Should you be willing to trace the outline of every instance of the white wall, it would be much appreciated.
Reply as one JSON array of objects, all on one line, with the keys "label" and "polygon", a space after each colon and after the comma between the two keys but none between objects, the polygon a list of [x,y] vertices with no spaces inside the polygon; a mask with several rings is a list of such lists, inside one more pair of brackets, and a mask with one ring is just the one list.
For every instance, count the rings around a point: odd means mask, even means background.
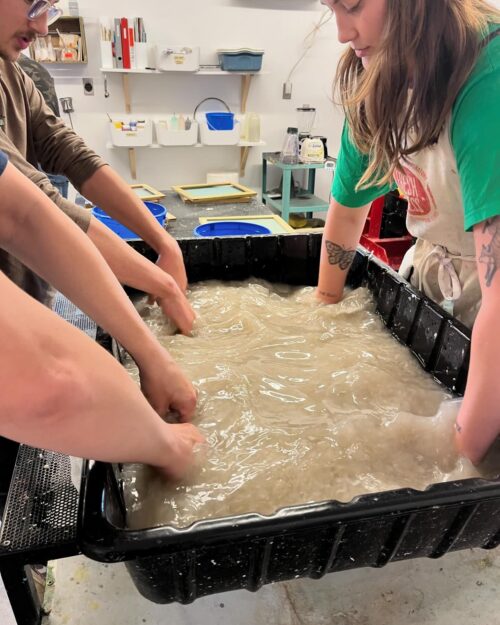
[{"label": "white wall", "polygon": [[[106,112],[115,113],[124,112],[120,74],[108,74],[109,99],[104,98],[103,77],[99,70],[99,16],[143,16],[150,42],[159,41],[173,45],[200,45],[202,63],[213,63],[217,61],[215,50],[220,47],[249,47],[265,49],[263,69],[266,73],[255,77],[246,110],[260,113],[263,138],[267,144],[264,150],[280,150],[287,126],[296,124],[296,107],[308,102],[318,110],[315,133],[327,136],[330,154],[337,155],[343,118],[341,111],[331,102],[331,89],[335,68],[342,50],[338,43],[334,18],[322,28],[314,45],[293,76],[292,100],[282,100],[282,86],[290,70],[303,51],[303,40],[317,22],[325,9],[318,0],[179,0],[144,0],[140,2],[129,0],[79,0],[80,12],[84,18],[89,54],[88,66],[52,69],[59,96],[72,96],[76,111],[73,117],[75,128],[85,140],[130,182],[127,150],[107,149],[108,133]],[[239,106],[240,79],[234,76],[201,77],[169,74],[131,77],[133,109],[135,113],[162,115],[168,112],[192,111],[198,102],[209,95],[222,97],[236,113]],[[235,171],[239,164],[239,149],[235,147],[138,149],[138,180],[162,188],[175,184],[204,182],[208,171]],[[261,148],[252,148],[243,182],[258,189],[261,179]],[[332,176],[322,170],[317,177],[317,193],[327,200]],[[84,96],[81,78],[93,76],[96,96]],[[493,0],[492,4],[500,9],[500,0]]]},{"label": "white wall", "polygon": [[[106,112],[115,113],[125,112],[120,75],[108,74],[109,99],[104,98],[103,76],[99,70],[99,15],[114,16],[143,16],[150,42],[159,41],[172,45],[200,45],[202,63],[217,63],[215,50],[220,47],[248,47],[264,49],[263,74],[254,78],[246,110],[261,113],[262,138],[267,142],[266,148],[252,148],[243,182],[255,188],[260,186],[261,150],[279,150],[288,125],[296,125],[296,107],[308,103],[317,108],[316,133],[327,136],[330,154],[337,154],[342,123],[342,113],[331,103],[331,87],[336,64],[342,48],[337,42],[334,18],[321,29],[315,44],[294,74],[292,100],[282,100],[282,86],[290,70],[302,52],[304,37],[310,32],[325,10],[318,0],[193,0],[186,2],[169,0],[134,2],[130,0],[80,0],[80,12],[84,19],[90,63],[84,67],[52,68],[59,97],[72,96],[75,110],[73,117],[75,130],[125,178],[131,182],[127,150],[107,149],[108,131]],[[192,111],[197,103],[205,97],[212,95],[224,98],[234,112],[239,112],[240,78],[235,76],[214,77],[169,74],[162,75],[131,75],[133,113],[162,115],[168,112]],[[239,162],[239,147],[216,147],[210,148],[189,148],[137,149],[138,180],[162,188],[175,184],[204,182],[208,171],[237,171]],[[327,199],[332,176],[326,172],[320,172],[317,179],[317,193]],[[84,96],[81,78],[89,76],[94,79],[95,96]]]}]

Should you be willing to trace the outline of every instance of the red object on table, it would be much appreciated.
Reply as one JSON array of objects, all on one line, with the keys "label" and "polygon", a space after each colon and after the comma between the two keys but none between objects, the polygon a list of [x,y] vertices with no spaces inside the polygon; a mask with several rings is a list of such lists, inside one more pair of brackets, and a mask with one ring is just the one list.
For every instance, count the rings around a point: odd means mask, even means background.
[{"label": "red object on table", "polygon": [[383,212],[385,204],[385,196],[379,198],[372,203],[369,215],[367,219],[363,233],[360,240],[360,244],[368,250],[372,252],[375,256],[396,270],[400,267],[404,255],[413,242],[413,237],[408,234],[401,237],[385,238],[380,237],[382,222]]}]

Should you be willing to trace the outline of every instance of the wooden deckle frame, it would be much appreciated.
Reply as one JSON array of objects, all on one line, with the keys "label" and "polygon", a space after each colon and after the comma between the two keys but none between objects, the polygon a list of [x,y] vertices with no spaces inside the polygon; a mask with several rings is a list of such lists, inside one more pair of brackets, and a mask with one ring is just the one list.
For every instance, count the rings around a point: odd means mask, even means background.
[{"label": "wooden deckle frame", "polygon": [[246,215],[238,216],[200,217],[199,220],[200,224],[203,224],[221,221],[245,221],[249,222],[256,221],[261,222],[266,221],[273,222],[279,225],[283,233],[296,233],[297,231],[292,228],[289,224],[278,215],[272,214],[266,214],[262,215]]},{"label": "wooden deckle frame", "polygon": [[[172,189],[177,192],[184,202],[195,203],[210,203],[247,202],[257,195],[257,192],[238,183],[226,182],[219,183],[188,185],[181,185],[173,186]],[[221,194],[221,189],[225,190]]]},{"label": "wooden deckle frame", "polygon": [[[134,184],[130,186],[142,201],[155,201],[166,197],[165,194],[150,186],[146,184]],[[143,190],[143,193],[138,192]]]}]

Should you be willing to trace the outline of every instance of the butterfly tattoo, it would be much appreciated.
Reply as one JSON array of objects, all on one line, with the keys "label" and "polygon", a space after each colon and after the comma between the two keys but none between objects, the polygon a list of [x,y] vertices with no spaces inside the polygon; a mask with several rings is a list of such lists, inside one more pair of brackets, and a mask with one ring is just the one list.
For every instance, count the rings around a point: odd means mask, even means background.
[{"label": "butterfly tattoo", "polygon": [[355,256],[356,252],[355,250],[347,250],[342,246],[334,243],[330,241],[325,241],[326,248],[328,256],[329,264],[334,265],[339,265],[340,270],[345,270],[349,268]]}]

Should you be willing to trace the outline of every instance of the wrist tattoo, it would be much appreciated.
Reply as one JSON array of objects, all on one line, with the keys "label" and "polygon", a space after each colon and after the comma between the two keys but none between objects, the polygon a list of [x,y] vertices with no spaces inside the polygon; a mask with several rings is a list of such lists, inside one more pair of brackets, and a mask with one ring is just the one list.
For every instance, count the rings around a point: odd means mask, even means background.
[{"label": "wrist tattoo", "polygon": [[485,221],[483,229],[483,233],[487,233],[491,234],[491,240],[488,245],[482,245],[482,247],[478,261],[486,265],[485,283],[487,287],[490,287],[494,276],[500,265],[500,218],[493,218]]},{"label": "wrist tattoo", "polygon": [[325,246],[327,251],[329,264],[332,265],[339,265],[339,268],[344,271],[348,269],[352,263],[356,254],[356,250],[351,250],[347,249],[342,246],[327,240],[326,239]]},{"label": "wrist tattoo", "polygon": [[329,298],[336,299],[337,298],[337,294],[324,291],[319,290],[321,291],[318,291],[321,296],[324,296]]}]

